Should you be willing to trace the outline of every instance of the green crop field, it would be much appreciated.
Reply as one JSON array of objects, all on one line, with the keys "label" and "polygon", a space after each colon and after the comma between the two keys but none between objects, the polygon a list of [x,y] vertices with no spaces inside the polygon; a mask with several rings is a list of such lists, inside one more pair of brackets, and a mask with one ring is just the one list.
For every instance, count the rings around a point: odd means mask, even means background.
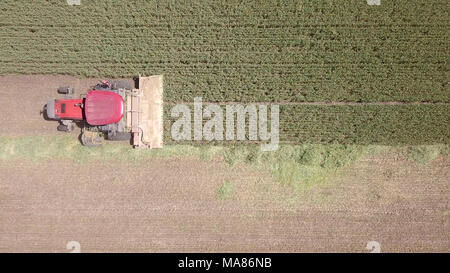
[{"label": "green crop field", "polygon": [[[280,141],[284,143],[298,144],[305,143],[328,144],[332,143],[365,145],[369,144],[386,145],[421,145],[441,143],[449,143],[450,137],[450,115],[449,106],[445,105],[344,105],[337,106],[317,105],[281,105],[279,118],[280,136]],[[170,107],[165,107],[165,142],[171,142],[171,126],[176,119],[170,117]],[[193,117],[191,117],[191,131],[193,136]],[[225,121],[223,127],[225,132],[226,128]],[[194,113],[193,106],[190,113]]]},{"label": "green crop field", "polygon": [[415,102],[441,103],[428,105],[311,106],[299,105],[284,105],[280,114],[281,141],[289,142],[407,144],[449,143],[450,65],[450,10],[448,0],[414,0],[382,1],[381,6],[369,6],[365,0],[253,1],[208,1],[204,0],[188,1],[138,1],[116,0],[82,1],[80,6],[69,6],[65,0],[29,1],[5,0],[0,2],[0,74],[17,73],[38,73],[67,74],[92,77],[131,77],[141,75],[165,74],[164,98],[166,103],[191,102],[195,96],[202,96],[204,102],[262,102],[283,103],[314,102]]}]

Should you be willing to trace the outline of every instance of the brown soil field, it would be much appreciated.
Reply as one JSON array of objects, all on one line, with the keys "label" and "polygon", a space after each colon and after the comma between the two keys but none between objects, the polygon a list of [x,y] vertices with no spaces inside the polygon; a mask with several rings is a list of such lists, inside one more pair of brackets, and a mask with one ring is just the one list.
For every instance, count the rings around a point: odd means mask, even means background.
[{"label": "brown soil field", "polygon": [[76,96],[87,92],[89,88],[98,83],[102,79],[81,79],[70,76],[58,75],[6,75],[0,77],[0,110],[2,114],[0,120],[1,129],[0,134],[4,136],[35,135],[51,135],[57,133],[56,129],[57,123],[44,120],[41,113],[45,104],[51,99],[62,97],[57,91],[58,87],[63,86],[69,86],[74,87]]},{"label": "brown soil field", "polygon": [[[273,181],[270,174],[245,165],[229,166],[221,159],[207,160],[182,158],[156,159],[138,163],[100,162],[75,163],[69,160],[60,161],[0,160],[0,252],[69,252],[65,245],[70,241],[80,242],[82,252],[358,252],[369,252],[365,245],[370,241],[380,242],[382,252],[450,252],[450,161],[441,157],[425,166],[409,161],[397,154],[387,153],[367,156],[329,177],[328,183],[316,186],[296,198],[294,202],[289,201],[289,189]],[[67,76],[26,76],[13,75],[1,77],[0,91],[1,135],[8,136],[59,134],[56,130],[56,123],[43,120],[39,113],[46,102],[57,95],[56,90],[59,85],[73,85],[78,93],[96,83],[97,79],[82,80]],[[218,190],[225,181],[233,181],[233,196],[228,199],[218,198]]]},{"label": "brown soil field", "polygon": [[[450,248],[449,195],[449,162],[441,158],[427,167],[419,168],[413,163],[398,159],[377,156],[366,158],[336,175],[328,186],[312,188],[306,200],[300,200],[287,209],[283,200],[283,187],[275,185],[269,194],[262,189],[258,177],[265,177],[263,173],[258,174],[246,167],[229,167],[220,161],[207,162],[199,160],[153,160],[140,165],[98,162],[78,165],[71,162],[0,162],[0,252],[68,252],[65,247],[68,241],[79,241],[82,252],[193,252],[201,251],[238,252],[272,251],[279,252],[369,252],[365,248],[368,241],[380,242],[382,252],[448,252]],[[236,194],[230,199],[224,200],[217,198],[217,189],[227,179],[234,181]]]}]

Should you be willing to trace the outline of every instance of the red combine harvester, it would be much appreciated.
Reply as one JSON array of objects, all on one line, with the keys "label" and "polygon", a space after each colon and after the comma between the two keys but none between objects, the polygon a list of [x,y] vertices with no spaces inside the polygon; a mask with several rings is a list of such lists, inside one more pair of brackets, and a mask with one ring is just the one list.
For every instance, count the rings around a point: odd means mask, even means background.
[{"label": "red combine harvester", "polygon": [[139,89],[135,89],[127,82],[110,82],[104,81],[94,87],[84,95],[77,99],[73,99],[74,89],[70,87],[60,87],[57,92],[66,96],[62,99],[55,99],[48,102],[45,107],[45,112],[48,119],[59,121],[58,131],[72,132],[76,123],[81,129],[81,143],[86,146],[96,146],[101,145],[104,139],[116,141],[131,141],[134,147],[153,148],[162,148],[163,120],[162,121],[163,106],[162,96],[163,90],[162,76],[139,77]]}]

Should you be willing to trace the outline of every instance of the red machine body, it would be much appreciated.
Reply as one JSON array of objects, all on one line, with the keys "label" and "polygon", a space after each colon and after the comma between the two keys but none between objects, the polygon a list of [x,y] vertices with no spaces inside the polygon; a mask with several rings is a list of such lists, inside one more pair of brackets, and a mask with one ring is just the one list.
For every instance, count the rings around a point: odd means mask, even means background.
[{"label": "red machine body", "polygon": [[91,125],[104,125],[116,123],[122,119],[124,112],[124,103],[123,98],[119,95],[115,93],[107,91],[99,90],[92,90],[89,91],[85,100],[84,111],[87,123]]},{"label": "red machine body", "polygon": [[122,119],[124,112],[124,102],[121,96],[113,92],[102,90],[89,90],[85,99],[60,99],[54,100],[54,118],[64,120],[86,120],[87,123],[94,126],[112,124],[118,122]]},{"label": "red machine body", "polygon": [[[88,89],[87,93],[81,93],[79,98],[75,98],[75,88],[68,86],[60,86],[56,91],[65,97],[60,99],[52,99],[45,104],[42,113],[45,120],[58,121],[57,132],[72,132],[78,127],[81,132],[79,140],[85,146],[101,146],[104,140],[115,141],[128,141],[136,147],[147,148],[163,148],[163,75],[156,75],[147,77],[139,77],[139,83],[135,80],[133,85],[131,81],[113,80],[111,82],[104,80]],[[138,88],[133,87],[138,84]]]},{"label": "red machine body", "polygon": [[64,119],[83,120],[83,111],[82,109],[83,99],[58,99],[54,101],[54,117],[57,119]]}]

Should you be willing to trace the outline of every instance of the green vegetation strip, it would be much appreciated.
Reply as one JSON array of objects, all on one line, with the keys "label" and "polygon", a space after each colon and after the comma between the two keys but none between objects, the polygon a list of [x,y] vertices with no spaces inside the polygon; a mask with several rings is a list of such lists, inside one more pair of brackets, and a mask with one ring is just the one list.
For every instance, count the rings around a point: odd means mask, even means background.
[{"label": "green vegetation strip", "polygon": [[[126,143],[107,143],[101,147],[83,147],[74,136],[56,136],[4,137],[0,136],[0,162],[14,162],[14,160],[29,160],[38,162],[52,160],[69,160],[79,164],[83,164],[94,161],[109,162],[143,163],[151,159],[196,159],[208,161],[214,158],[221,158],[231,167],[242,164],[254,167],[271,173],[273,178],[281,184],[297,189],[305,189],[325,180],[336,171],[349,165],[365,155],[382,151],[391,151],[404,153],[404,157],[422,164],[426,164],[441,156],[449,157],[450,153],[450,145],[442,145],[402,146],[395,147],[367,145],[346,145],[330,144],[326,145],[316,144],[290,145],[281,145],[278,150],[271,152],[262,152],[258,145],[218,146],[166,145],[163,149],[147,150],[134,149]],[[226,182],[217,192],[218,198],[227,199],[232,195],[233,186],[231,182]]]},{"label": "green vegetation strip", "polygon": [[232,198],[233,194],[233,182],[231,181],[225,181],[219,188],[217,191],[217,198],[223,200]]},{"label": "green vegetation strip", "polygon": [[[377,145],[417,145],[450,144],[450,105],[364,105],[360,106],[352,105],[329,106],[321,105],[280,105],[280,139],[282,143],[301,144],[330,144]],[[171,139],[171,126],[176,119],[170,118],[170,111],[174,105],[169,105],[164,108],[165,143],[174,143]],[[196,143],[195,141],[185,143]],[[248,121],[246,125],[248,131]],[[222,108],[225,113],[225,107]]]},{"label": "green vegetation strip", "polygon": [[165,74],[165,102],[193,101],[194,96],[202,96],[204,101],[269,102],[339,101],[368,102],[400,101],[405,102],[450,102],[449,82],[449,66],[450,28],[448,0],[422,0],[382,1],[381,6],[370,6],[363,0],[255,1],[222,0],[218,1],[203,0],[178,2],[170,0],[133,1],[121,0],[81,1],[81,6],[69,6],[64,0],[2,0],[0,5],[0,73],[45,73],[103,77],[130,77],[140,75]]},{"label": "green vegetation strip", "polygon": [[165,149],[143,150],[134,149],[128,144],[123,142],[119,143],[106,142],[105,144],[99,147],[83,147],[75,135],[68,136],[47,136],[13,137],[0,137],[0,160],[35,160],[33,161],[60,159],[72,160],[78,163],[81,163],[98,160],[105,161],[117,161],[140,162],[153,158],[172,158],[180,156],[187,158],[191,157],[206,158],[210,158],[215,152],[215,148],[205,147],[196,147],[185,145],[170,145],[163,148]]},{"label": "green vegetation strip", "polygon": [[386,145],[411,145],[450,144],[450,106],[442,105],[436,105],[391,106],[380,106],[293,106],[281,107],[280,116],[280,139],[297,143],[332,143],[365,145],[369,144]]}]

